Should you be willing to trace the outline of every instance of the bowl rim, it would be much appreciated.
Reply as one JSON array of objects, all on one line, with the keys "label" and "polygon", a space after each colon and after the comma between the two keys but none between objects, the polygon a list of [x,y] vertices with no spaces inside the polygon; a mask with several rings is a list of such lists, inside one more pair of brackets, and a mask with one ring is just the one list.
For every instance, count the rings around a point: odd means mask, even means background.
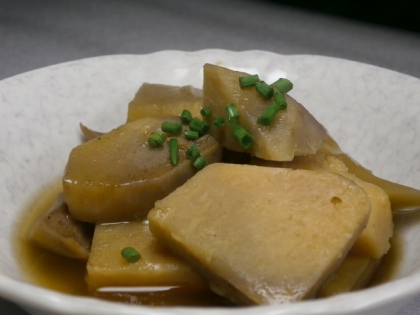
[{"label": "bowl rim", "polygon": [[[62,314],[115,314],[119,312],[123,314],[196,314],[198,309],[201,313],[218,314],[232,314],[240,311],[241,314],[251,313],[255,311],[254,307],[234,309],[218,308],[178,307],[172,308],[134,306],[93,299],[89,297],[81,297],[64,294],[11,278],[0,273],[0,296],[27,307],[34,307],[40,310]],[[407,298],[420,294],[420,271],[418,273],[370,288],[364,289],[362,293],[356,291],[318,300],[308,300],[297,303],[277,306],[258,306],[260,312],[266,314],[280,314],[299,315],[303,311],[307,314],[344,314],[351,314],[355,311],[367,311],[383,304],[390,305],[402,297]],[[272,52],[260,50],[231,51],[220,49],[204,49],[200,50],[187,52],[179,50],[166,50],[139,55],[133,54],[111,55],[99,56],[70,61],[36,69],[1,80],[0,83],[17,79],[22,75],[46,69],[51,69],[82,60],[92,60],[102,58],[121,56],[143,56],[172,53],[193,54],[220,52],[239,53],[262,53],[275,56],[296,57],[313,57],[340,60],[390,72],[418,80],[420,86],[420,80],[414,77],[391,70],[359,62],[333,57],[303,54],[291,55],[282,55]]]}]

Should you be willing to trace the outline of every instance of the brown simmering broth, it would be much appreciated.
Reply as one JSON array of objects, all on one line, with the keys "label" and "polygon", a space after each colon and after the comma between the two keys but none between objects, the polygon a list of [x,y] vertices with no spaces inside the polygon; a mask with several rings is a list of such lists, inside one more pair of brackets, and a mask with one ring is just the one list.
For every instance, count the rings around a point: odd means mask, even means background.
[{"label": "brown simmering broth", "polygon": [[[58,193],[62,190],[61,180],[57,180],[40,195],[25,212],[17,229],[14,239],[18,263],[26,279],[30,282],[45,288],[64,293],[81,296],[89,296],[85,282],[86,262],[67,258],[49,252],[30,243],[27,239],[29,231],[38,218],[47,211]],[[95,297],[112,301],[136,304],[167,306],[227,306],[226,301],[214,294],[206,287],[179,287],[175,288],[163,288],[159,291],[149,292],[126,292],[122,291],[106,292],[97,292]],[[396,272],[402,252],[402,245],[399,240],[397,229],[391,241],[391,249],[385,257],[370,286],[377,285],[391,280]]]},{"label": "brown simmering broth", "polygon": [[29,281],[42,287],[64,293],[76,295],[87,295],[87,289],[84,281],[86,266],[86,262],[59,256],[32,244],[27,239],[30,230],[38,218],[42,216],[49,208],[59,192],[62,190],[61,185],[61,181],[58,180],[51,185],[39,196],[32,203],[21,218],[21,222],[16,230],[15,241],[15,248],[17,252],[17,259],[25,278]]},{"label": "brown simmering broth", "polygon": [[[56,197],[58,193],[62,191],[61,180],[58,180],[47,188],[32,204],[27,210],[22,217],[18,227],[14,238],[17,260],[20,268],[28,281],[45,288],[64,293],[81,296],[89,296],[85,281],[86,267],[86,261],[84,261],[62,257],[41,248],[28,241],[27,237],[30,230],[38,218],[42,216],[49,208]],[[161,290],[147,292],[126,292],[122,291],[104,292],[96,292],[95,297],[112,301],[148,305],[171,306],[189,305],[187,306],[226,306],[227,304],[225,300],[211,292],[208,287],[178,287],[168,289],[162,286]]]}]

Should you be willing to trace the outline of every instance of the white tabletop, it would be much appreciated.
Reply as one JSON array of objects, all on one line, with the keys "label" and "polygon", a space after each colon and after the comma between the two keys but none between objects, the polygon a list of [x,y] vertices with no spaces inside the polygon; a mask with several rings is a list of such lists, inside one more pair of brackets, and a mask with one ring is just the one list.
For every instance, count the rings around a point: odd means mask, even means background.
[{"label": "white tabletop", "polygon": [[[238,51],[258,49],[283,54],[313,54],[343,58],[379,66],[420,78],[420,34],[332,16],[282,5],[273,1],[239,0],[180,0],[176,1],[154,0],[94,0],[76,1],[54,0],[0,0],[0,80],[24,72],[54,64],[89,57],[114,54],[144,54],[162,50],[172,49],[192,51],[209,48],[219,48]],[[13,303],[0,299],[0,314],[15,315],[28,315]]]}]

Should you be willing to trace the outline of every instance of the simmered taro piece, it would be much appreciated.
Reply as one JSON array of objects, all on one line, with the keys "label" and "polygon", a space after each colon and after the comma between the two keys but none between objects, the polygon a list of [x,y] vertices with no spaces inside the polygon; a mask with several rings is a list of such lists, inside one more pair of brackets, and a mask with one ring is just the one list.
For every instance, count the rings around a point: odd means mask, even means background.
[{"label": "simmered taro piece", "polygon": [[163,244],[188,263],[209,282],[213,291],[239,305],[266,304],[278,304],[291,302],[315,296],[318,289],[340,264],[366,225],[370,214],[370,203],[365,191],[352,181],[336,173],[216,163],[207,167],[164,199],[158,201],[148,217],[152,234]]},{"label": "simmered taro piece", "polygon": [[202,90],[189,86],[181,86],[183,87],[158,84],[144,83],[137,92],[133,100],[128,104],[127,123],[144,117],[155,117],[178,116],[186,109],[189,110],[194,117],[200,117],[200,111],[202,107]]},{"label": "simmered taro piece", "polygon": [[291,162],[277,162],[267,161],[256,158],[252,159],[251,163],[262,166],[280,167],[297,169],[301,169],[336,172],[356,182],[360,187],[364,189],[368,196],[371,204],[371,212],[367,226],[359,236],[356,242],[352,247],[351,252],[357,255],[374,259],[379,259],[390,249],[390,239],[393,234],[393,221],[391,207],[388,195],[380,187],[368,182],[363,181],[350,172],[346,165],[340,158],[333,154],[325,153],[321,150],[313,155],[297,157]]},{"label": "simmered taro piece", "polygon": [[[128,223],[124,223],[104,225],[96,225],[91,254],[88,261],[87,268],[87,275],[86,279],[89,292],[94,293],[99,289],[107,287],[130,286],[180,286],[184,285],[205,286],[203,280],[195,274],[187,264],[175,257],[166,249],[151,235],[148,225],[140,221],[135,221]],[[127,247],[133,247],[142,256],[139,260],[133,263],[128,262],[121,256],[121,250]]]},{"label": "simmered taro piece", "polygon": [[38,219],[30,231],[29,236],[29,240],[37,245],[62,256],[80,259],[87,260],[89,256],[93,233],[93,225],[75,220],[69,215],[68,208],[64,201],[62,192],[56,198],[51,206],[45,214]]},{"label": "simmered taro piece", "polygon": [[367,182],[371,183],[378,186],[383,189],[388,196],[391,203],[391,208],[395,211],[413,209],[420,207],[420,190],[383,179],[376,176],[369,170],[365,168],[357,162],[353,160],[350,156],[343,152],[337,143],[331,138],[325,142],[323,147],[320,150],[326,154],[338,158],[348,168],[348,172]]},{"label": "simmered taro piece", "polygon": [[[149,145],[148,140],[151,133],[159,131],[163,122],[180,122],[179,117],[168,117],[164,118],[146,117],[123,125],[102,136],[93,139],[78,146],[71,151],[63,177],[63,186],[64,198],[73,217],[79,220],[93,223],[104,222],[127,221],[142,217],[154,206],[155,201],[164,197],[186,181],[198,171],[186,156],[186,152],[193,143],[182,135],[168,135],[166,140],[161,147],[155,148]],[[200,154],[206,159],[208,164],[220,161],[222,149],[218,142],[210,135],[205,135],[195,141],[200,150]],[[178,165],[172,165],[168,138],[176,138],[178,143]]]},{"label": "simmered taro piece", "polygon": [[269,105],[275,102],[274,98],[266,99],[259,94],[254,87],[250,87],[242,89],[239,85],[239,77],[247,75],[246,73],[235,71],[212,64],[204,64],[203,107],[210,107],[214,117],[226,117],[226,105],[235,104],[239,113],[238,121],[243,128],[251,134],[253,139],[252,144],[249,148],[243,148],[232,135],[232,124],[227,123],[224,127],[212,126],[210,132],[225,147],[230,150],[241,152],[245,151],[260,158],[277,161],[290,161],[295,156],[314,154],[328,137],[326,130],[301,104],[286,94],[287,108],[279,112],[268,127],[257,123],[259,117]]},{"label": "simmered taro piece", "polygon": [[359,256],[349,253],[339,267],[322,286],[317,295],[319,297],[326,297],[357,290],[364,288],[373,278],[381,262],[381,259],[374,259],[367,257]]}]

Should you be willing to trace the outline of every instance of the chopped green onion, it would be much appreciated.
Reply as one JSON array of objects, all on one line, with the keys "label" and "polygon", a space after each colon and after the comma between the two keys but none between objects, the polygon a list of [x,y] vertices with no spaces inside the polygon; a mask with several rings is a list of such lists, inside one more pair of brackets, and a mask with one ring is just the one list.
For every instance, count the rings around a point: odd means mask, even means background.
[{"label": "chopped green onion", "polygon": [[166,121],[162,123],[161,128],[163,132],[166,132],[178,135],[179,134],[182,132],[182,124],[173,122]]},{"label": "chopped green onion", "polygon": [[259,77],[256,73],[255,75],[251,75],[243,76],[239,77],[239,84],[242,89],[245,88],[253,86],[258,82],[260,81]]},{"label": "chopped green onion", "polygon": [[187,149],[186,154],[187,158],[193,160],[199,157],[200,155],[200,153],[198,145],[196,143],[192,145],[192,146]]},{"label": "chopped green onion", "polygon": [[226,123],[225,119],[223,117],[219,116],[219,117],[214,118],[213,123],[215,126],[220,127],[224,126]]},{"label": "chopped green onion", "polygon": [[277,91],[274,93],[274,97],[275,103],[281,105],[280,111],[287,108],[287,103],[284,92]]},{"label": "chopped green onion", "polygon": [[197,118],[193,118],[190,123],[189,126],[190,130],[197,131],[200,135],[204,135],[205,134],[209,131],[210,127],[210,125],[208,122],[201,120]]},{"label": "chopped green onion", "polygon": [[203,117],[210,117],[212,113],[212,112],[210,108],[211,107],[205,107],[201,109],[200,112]]},{"label": "chopped green onion", "polygon": [[171,138],[169,141],[170,158],[173,166],[178,164],[178,142],[176,138]]},{"label": "chopped green onion", "polygon": [[262,81],[255,83],[255,87],[257,91],[258,92],[266,99],[268,100],[269,99],[273,96],[274,90],[273,88],[263,81]]},{"label": "chopped green onion", "polygon": [[246,149],[250,147],[252,143],[252,135],[247,132],[242,126],[238,125],[234,125],[233,127],[232,125],[232,132],[233,136],[239,143],[242,147]]},{"label": "chopped green onion", "polygon": [[157,148],[162,146],[166,139],[166,136],[162,133],[158,132],[154,132],[152,133],[151,133],[148,139],[148,144],[152,147]]},{"label": "chopped green onion", "polygon": [[197,140],[199,137],[199,133],[197,131],[189,130],[185,130],[184,134],[187,139],[190,140]]},{"label": "chopped green onion", "polygon": [[266,108],[257,121],[258,124],[266,126],[270,125],[277,114],[282,108],[283,110],[282,105],[281,105],[277,103],[274,103],[270,105],[266,107]]},{"label": "chopped green onion", "polygon": [[284,93],[288,93],[293,87],[293,83],[287,79],[283,78],[280,78],[275,82],[271,84],[271,88],[272,87]]},{"label": "chopped green onion", "polygon": [[240,115],[236,105],[237,104],[231,103],[225,107],[225,109],[227,116],[229,122],[237,122]]},{"label": "chopped green onion", "polygon": [[192,119],[192,115],[190,111],[186,109],[184,110],[183,110],[180,116],[180,119],[183,123],[188,124],[189,124]]},{"label": "chopped green onion", "polygon": [[127,247],[123,249],[122,248],[121,253],[122,257],[129,263],[134,263],[138,261],[141,257],[140,253],[135,249],[132,247]]},{"label": "chopped green onion", "polygon": [[252,135],[247,132],[239,123],[239,112],[235,104],[233,103],[229,103],[225,108],[228,117],[228,121],[229,121],[232,127],[232,134],[235,139],[239,142],[242,147],[246,149],[250,147],[252,143]]},{"label": "chopped green onion", "polygon": [[207,160],[204,157],[200,156],[193,162],[194,167],[199,170],[203,169],[207,164]]}]

